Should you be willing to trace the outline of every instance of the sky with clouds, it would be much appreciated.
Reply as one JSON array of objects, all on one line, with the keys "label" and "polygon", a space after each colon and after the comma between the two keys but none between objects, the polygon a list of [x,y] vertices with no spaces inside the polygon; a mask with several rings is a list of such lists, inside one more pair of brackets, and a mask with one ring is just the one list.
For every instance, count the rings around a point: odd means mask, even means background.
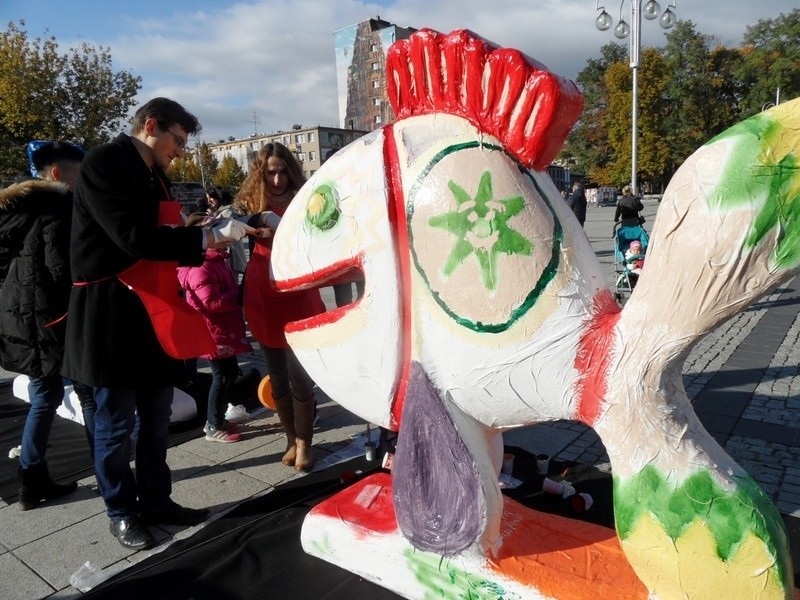
[{"label": "sky with clouds", "polygon": [[[84,42],[110,48],[114,70],[128,70],[143,77],[140,101],[163,95],[177,100],[197,115],[204,127],[199,138],[210,143],[231,135],[240,137],[289,129],[293,124],[339,126],[333,34],[337,30],[376,16],[402,27],[429,27],[444,32],[466,27],[498,45],[517,48],[561,75],[574,79],[589,59],[598,57],[601,46],[616,39],[610,31],[602,32],[595,28],[596,0],[388,0],[373,2],[354,0],[98,0],[2,0],[0,11],[6,22],[24,20],[30,38],[54,35],[62,50]],[[678,0],[675,11],[679,19],[693,21],[698,32],[715,36],[725,46],[739,46],[746,27],[798,8],[798,0]],[[643,21],[641,30],[643,46],[662,46],[665,35],[656,22]],[[616,20],[620,14],[620,3],[599,1]],[[630,21],[629,3],[625,0],[622,14]],[[659,0],[663,9],[668,1]]]}]

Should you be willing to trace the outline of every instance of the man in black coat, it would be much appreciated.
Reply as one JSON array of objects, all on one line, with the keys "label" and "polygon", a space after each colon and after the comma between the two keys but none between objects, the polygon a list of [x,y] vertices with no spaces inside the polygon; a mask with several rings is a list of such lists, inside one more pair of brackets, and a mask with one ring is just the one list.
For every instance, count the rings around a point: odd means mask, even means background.
[{"label": "man in black coat", "polygon": [[587,200],[583,184],[576,181],[573,185],[572,193],[568,196],[566,201],[568,205],[572,210],[582,227],[583,227],[586,218]]},{"label": "man in black coat", "polygon": [[18,505],[23,510],[35,508],[41,501],[61,497],[74,491],[78,485],[74,482],[64,485],[55,484],[50,478],[45,456],[50,430],[58,407],[63,401],[64,387],[60,371],[64,347],[64,318],[71,284],[68,255],[71,218],[72,193],[84,150],[70,144],[58,142],[30,142],[32,169],[43,179],[29,179],[0,190],[0,354],[0,363],[5,369],[29,376],[28,394],[31,405],[24,426],[20,451],[20,487]]},{"label": "man in black coat", "polygon": [[[132,120],[131,136],[121,134],[113,141],[88,152],[78,178],[72,221],[71,265],[74,284],[70,296],[63,376],[93,385],[97,410],[95,417],[95,471],[110,521],[110,531],[124,547],[137,550],[151,547],[155,541],[145,525],[150,522],[193,526],[206,518],[209,511],[184,508],[171,500],[171,475],[166,459],[173,386],[182,380],[183,362],[166,354],[150,315],[142,289],[126,283],[135,264],[150,271],[165,262],[195,265],[203,263],[205,248],[240,240],[247,232],[243,223],[225,220],[210,230],[193,227],[176,227],[159,223],[160,201],[170,200],[170,185],[164,173],[173,159],[183,155],[189,135],[200,131],[198,120],[178,103],[165,98],[155,98],[138,109]],[[131,437],[135,413],[140,421],[136,443],[136,477],[129,466]],[[193,336],[200,332],[166,332]]]}]

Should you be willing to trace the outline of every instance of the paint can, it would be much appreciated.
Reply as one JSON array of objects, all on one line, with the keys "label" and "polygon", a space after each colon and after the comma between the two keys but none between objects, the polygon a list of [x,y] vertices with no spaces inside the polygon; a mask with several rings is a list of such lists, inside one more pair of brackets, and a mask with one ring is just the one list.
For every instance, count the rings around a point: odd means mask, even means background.
[{"label": "paint can", "polygon": [[374,461],[377,456],[377,450],[376,445],[372,442],[365,442],[365,457],[367,461]]},{"label": "paint can", "polygon": [[514,458],[514,454],[510,453],[504,453],[502,463],[501,472],[505,474],[512,474],[513,470]]},{"label": "paint can", "polygon": [[550,456],[547,454],[536,454],[536,461],[537,473],[541,475],[547,475],[549,471],[549,466]]},{"label": "paint can", "polygon": [[563,491],[563,485],[560,483],[555,481],[548,478],[544,478],[542,486],[542,491],[546,493],[557,495],[562,495]]},{"label": "paint can", "polygon": [[593,504],[593,500],[592,496],[587,493],[577,493],[570,497],[570,502],[573,509],[577,512],[584,512],[590,509]]}]

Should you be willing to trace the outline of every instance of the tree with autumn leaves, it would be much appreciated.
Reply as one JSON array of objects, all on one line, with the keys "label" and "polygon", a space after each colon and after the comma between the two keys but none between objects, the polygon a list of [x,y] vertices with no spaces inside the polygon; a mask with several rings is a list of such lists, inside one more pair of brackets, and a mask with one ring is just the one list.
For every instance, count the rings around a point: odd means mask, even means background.
[{"label": "tree with autumn leaves", "polygon": [[107,141],[115,132],[123,129],[122,120],[126,117],[140,87],[141,78],[126,71],[114,71],[109,48],[91,46],[85,43],[62,52],[54,37],[29,39],[23,20],[17,24],[10,22],[6,30],[0,33],[0,180],[7,181],[19,174],[27,172],[26,143],[33,139],[54,139],[71,141],[88,148]]},{"label": "tree with autumn leaves", "polygon": [[186,181],[201,182],[205,184],[212,184],[235,195],[247,175],[234,158],[229,154],[224,156],[220,164],[207,143],[203,143],[184,154],[184,156],[174,160],[167,171],[167,176],[173,181]]},{"label": "tree with autumn leaves", "polygon": [[[699,33],[692,21],[681,21],[666,35],[667,43],[663,49],[643,48],[639,70],[638,179],[643,190],[662,191],[677,168],[700,146],[735,123],[755,114],[775,102],[777,89],[784,100],[800,96],[800,8],[773,19],[762,20],[746,30],[741,48],[726,48],[710,36]],[[596,184],[621,186],[630,181],[631,149],[632,78],[626,46],[611,43],[601,48],[601,58],[590,60],[576,80],[586,99],[586,107],[561,156],[575,170],[584,172]]]}]

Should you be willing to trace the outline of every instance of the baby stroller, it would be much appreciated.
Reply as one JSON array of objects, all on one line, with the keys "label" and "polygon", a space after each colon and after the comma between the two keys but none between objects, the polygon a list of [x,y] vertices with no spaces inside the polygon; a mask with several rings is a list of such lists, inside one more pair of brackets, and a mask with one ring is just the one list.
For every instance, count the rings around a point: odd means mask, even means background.
[{"label": "baby stroller", "polygon": [[[632,266],[632,261],[641,261],[645,258],[645,254],[649,243],[649,238],[647,233],[636,220],[624,220],[615,224],[613,230],[616,282],[615,296],[621,303],[629,297],[636,284],[638,277],[637,269]],[[641,249],[636,255],[625,257],[633,242],[639,242]]]}]

